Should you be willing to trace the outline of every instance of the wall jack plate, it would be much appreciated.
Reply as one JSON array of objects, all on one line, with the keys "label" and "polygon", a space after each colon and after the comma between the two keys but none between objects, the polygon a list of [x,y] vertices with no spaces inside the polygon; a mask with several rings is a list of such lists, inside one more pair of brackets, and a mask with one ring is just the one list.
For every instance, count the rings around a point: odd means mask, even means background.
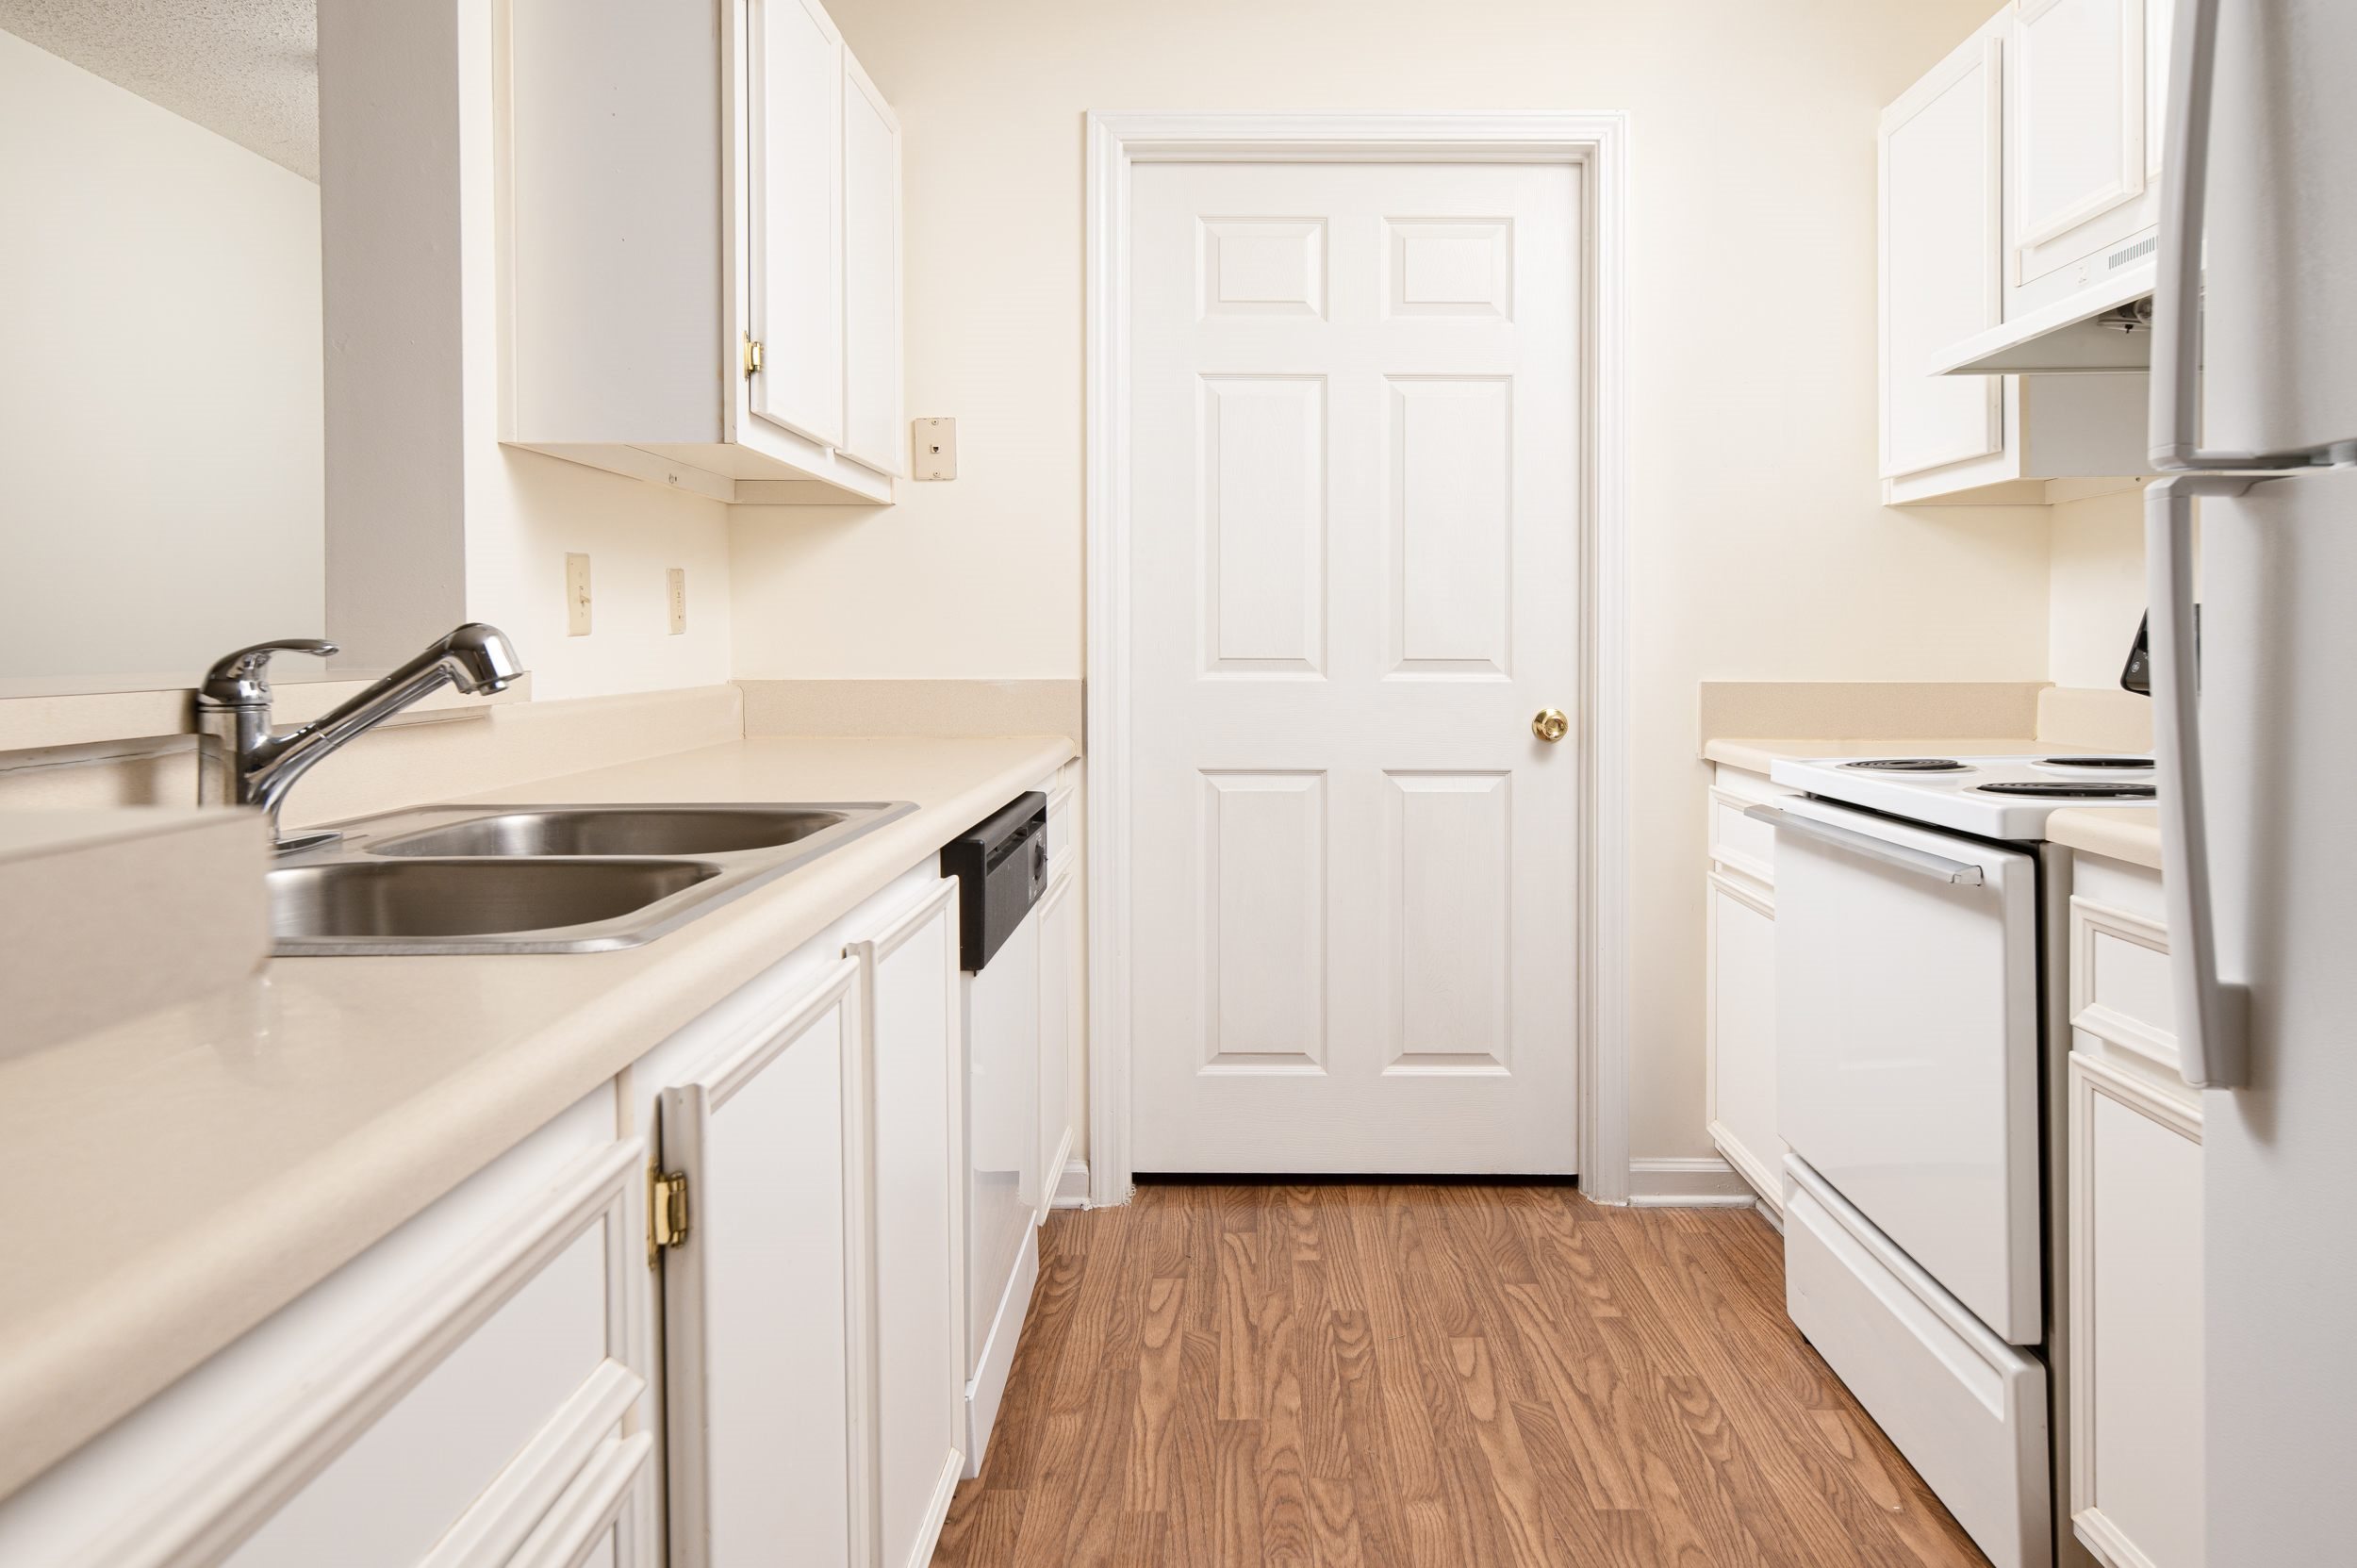
[{"label": "wall jack plate", "polygon": [[917,418],[913,423],[913,478],[921,481],[953,480],[956,476],[956,421],[952,418]]},{"label": "wall jack plate", "polygon": [[565,556],[568,612],[568,635],[588,635],[591,631],[590,557],[587,553],[570,553]]}]

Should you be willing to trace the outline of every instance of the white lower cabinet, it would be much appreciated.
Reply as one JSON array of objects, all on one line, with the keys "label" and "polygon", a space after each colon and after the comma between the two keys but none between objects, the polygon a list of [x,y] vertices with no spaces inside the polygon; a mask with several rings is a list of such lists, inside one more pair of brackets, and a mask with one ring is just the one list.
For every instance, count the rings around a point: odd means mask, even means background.
[{"label": "white lower cabinet", "polygon": [[[1036,1273],[1036,1225],[1068,1148],[1080,966],[1073,858],[1060,854],[1046,900],[979,978],[960,974],[957,889],[930,863],[914,868],[113,1428],[0,1504],[0,1562],[22,1568],[925,1568],[969,1454],[979,1455],[970,1359],[988,1342],[996,1377],[979,1429],[985,1437]],[[966,1259],[984,1243],[1014,1251],[980,1305]]]},{"label": "white lower cabinet", "polygon": [[866,1371],[868,1291],[866,1150],[863,1134],[866,1065],[856,959],[842,959],[789,1011],[662,1095],[663,1165],[686,1180],[685,1236],[663,1257],[670,1559],[673,1568],[722,1568],[784,1560],[816,1564],[874,1561],[868,1432],[872,1392]]},{"label": "white lower cabinet", "polygon": [[2159,882],[2153,873],[2081,855],[2074,868],[2070,989],[2072,1037],[2069,1095],[2069,1506],[2075,1534],[2108,1568],[2194,1568],[2203,1562],[2201,1098],[2179,1078]]},{"label": "white lower cabinet", "polygon": [[31,1568],[234,1563],[245,1568],[571,1563],[604,1549],[618,1565],[654,1564],[651,1442],[645,1412],[653,1362],[645,1305],[644,1142],[614,1137],[613,1096],[601,1090],[0,1506],[0,1560]]},{"label": "white lower cabinet", "polygon": [[873,1113],[877,1481],[880,1523],[879,1562],[885,1568],[924,1568],[963,1468],[964,1438],[964,1048],[956,884],[945,880],[885,928],[850,945],[865,977]]},{"label": "white lower cabinet", "polygon": [[1742,816],[1746,808],[1791,794],[1755,775],[1721,766],[1709,797],[1710,867],[1706,875],[1706,1020],[1707,1127],[1714,1143],[1726,1162],[1753,1187],[1767,1213],[1781,1217],[1783,1142],[1777,1134],[1774,947],[1773,829]]}]

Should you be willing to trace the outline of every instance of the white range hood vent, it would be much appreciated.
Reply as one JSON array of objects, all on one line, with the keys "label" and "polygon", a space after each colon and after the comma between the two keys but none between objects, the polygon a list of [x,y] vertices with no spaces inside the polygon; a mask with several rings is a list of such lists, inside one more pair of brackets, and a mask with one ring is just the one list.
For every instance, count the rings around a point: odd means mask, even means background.
[{"label": "white range hood vent", "polygon": [[1937,374],[2052,373],[2114,373],[2149,371],[2151,360],[2150,303],[2156,276],[2156,261],[2148,255],[2103,282],[1950,346],[1930,368]]}]

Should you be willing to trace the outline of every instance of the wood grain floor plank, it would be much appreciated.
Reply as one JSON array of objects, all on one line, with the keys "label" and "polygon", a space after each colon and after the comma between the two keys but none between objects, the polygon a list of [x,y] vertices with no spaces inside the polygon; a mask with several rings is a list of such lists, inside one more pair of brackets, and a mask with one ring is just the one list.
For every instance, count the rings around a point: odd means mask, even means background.
[{"label": "wood grain floor plank", "polygon": [[981,1478],[960,1487],[934,1559],[936,1568],[1969,1568],[1986,1561],[1784,1315],[1780,1238],[1748,1211],[1600,1210],[1566,1187],[1412,1182],[1148,1184],[1127,1209],[1056,1213],[1043,1236],[1042,1273]]}]

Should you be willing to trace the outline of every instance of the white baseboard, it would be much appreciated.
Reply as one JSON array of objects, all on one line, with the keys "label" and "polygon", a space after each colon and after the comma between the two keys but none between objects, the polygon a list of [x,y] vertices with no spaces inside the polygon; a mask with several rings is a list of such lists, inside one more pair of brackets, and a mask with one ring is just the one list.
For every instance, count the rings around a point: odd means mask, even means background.
[{"label": "white baseboard", "polygon": [[1751,1207],[1757,1199],[1752,1186],[1722,1158],[1716,1156],[1638,1158],[1630,1161],[1628,1204],[1644,1207]]},{"label": "white baseboard", "polygon": [[1714,1145],[1732,1168],[1748,1182],[1756,1196],[1760,1211],[1781,1233],[1782,1228],[1782,1197],[1780,1168],[1764,1164],[1721,1123],[1713,1119],[1707,1126]]},{"label": "white baseboard", "polygon": [[1051,1208],[1079,1210],[1089,1208],[1089,1174],[1087,1163],[1082,1159],[1071,1159],[1063,1167],[1051,1199]]},{"label": "white baseboard", "polygon": [[904,1568],[927,1568],[932,1560],[947,1516],[964,1471],[963,1452],[952,1450],[948,1455]]}]

